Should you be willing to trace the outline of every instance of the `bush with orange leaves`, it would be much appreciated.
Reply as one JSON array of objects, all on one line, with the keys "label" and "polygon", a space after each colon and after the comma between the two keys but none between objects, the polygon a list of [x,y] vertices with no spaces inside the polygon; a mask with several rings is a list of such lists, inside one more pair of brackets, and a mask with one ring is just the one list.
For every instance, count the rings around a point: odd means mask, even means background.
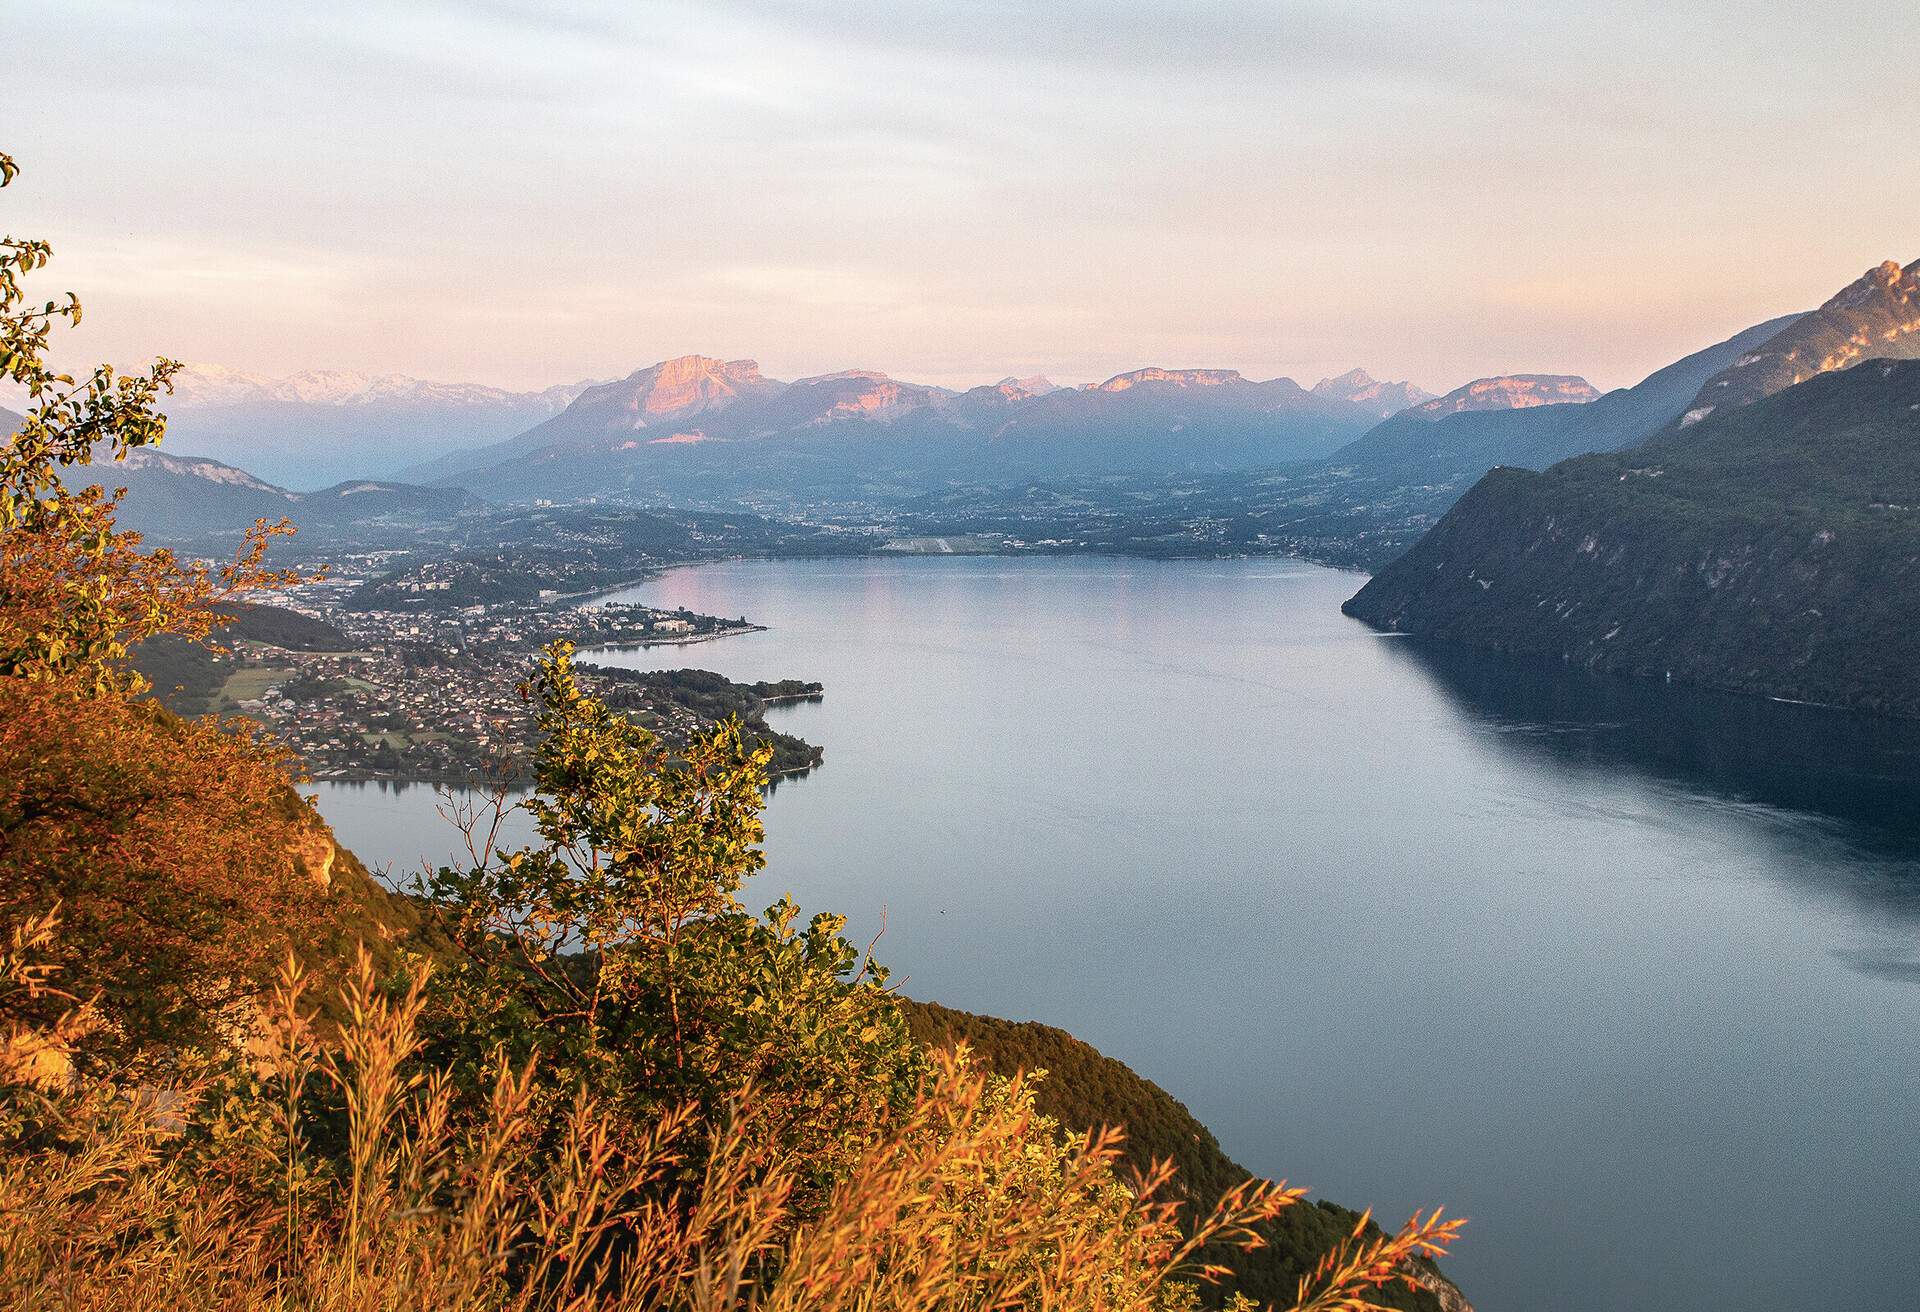
[{"label": "bush with orange leaves", "polygon": [[[100,999],[92,1047],[117,1061],[164,1049],[171,1057],[206,1040],[270,986],[275,962],[290,938],[308,936],[323,920],[315,877],[325,862],[317,819],[289,788],[285,755],[237,726],[182,722],[132,699],[142,688],[125,660],[136,644],[161,633],[202,640],[219,625],[215,606],[253,591],[290,584],[296,576],[264,567],[264,552],[284,526],[256,525],[235,561],[220,569],[143,548],[140,537],[115,527],[118,494],[72,483],[77,472],[159,440],[165,421],[153,408],[174,367],[162,359],[144,374],[122,376],[104,366],[81,378],[56,371],[45,361],[54,326],[81,318],[78,300],[30,302],[23,283],[51,254],[45,243],[0,237],[0,377],[24,390],[30,404],[0,453],[0,924],[17,926],[59,904],[67,925],[59,964],[69,987]],[[13,181],[14,163],[0,155],[0,186]]]},{"label": "bush with orange leaves", "polygon": [[246,727],[182,722],[150,703],[94,695],[69,683],[0,679],[0,925],[16,925],[59,906],[65,923],[55,959],[67,988],[98,1000],[102,1024],[89,1046],[97,1056],[122,1060],[203,1045],[242,1019],[271,987],[278,962],[291,942],[307,948],[337,907],[321,877],[331,848],[317,819],[290,788],[281,753],[258,742]]}]

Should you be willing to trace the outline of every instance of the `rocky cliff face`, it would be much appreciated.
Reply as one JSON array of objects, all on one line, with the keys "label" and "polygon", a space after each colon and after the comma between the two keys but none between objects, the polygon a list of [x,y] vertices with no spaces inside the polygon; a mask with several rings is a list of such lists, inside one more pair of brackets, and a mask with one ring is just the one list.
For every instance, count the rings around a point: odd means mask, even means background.
[{"label": "rocky cliff face", "polygon": [[783,390],[785,385],[763,378],[754,360],[726,361],[694,354],[667,360],[638,371],[623,380],[586,389],[563,413],[571,417],[575,429],[596,428],[602,431],[630,431],[680,423],[692,417],[722,411],[744,399],[758,398]]},{"label": "rocky cliff face", "polygon": [[1417,1261],[1412,1266],[1409,1273],[1416,1284],[1436,1300],[1442,1312],[1476,1312],[1462,1290],[1448,1278],[1431,1262]]},{"label": "rocky cliff face", "polygon": [[1522,409],[1551,405],[1585,403],[1597,399],[1601,393],[1584,379],[1576,376],[1524,374],[1498,376],[1478,379],[1437,398],[1411,407],[1406,413],[1409,418],[1436,420],[1449,415],[1469,412]]},{"label": "rocky cliff face", "polygon": [[1432,399],[1433,394],[1410,382],[1385,382],[1375,379],[1363,369],[1357,368],[1337,377],[1323,379],[1311,389],[1315,395],[1340,399],[1363,406],[1383,419],[1394,414]]},{"label": "rocky cliff face", "polygon": [[330,830],[325,825],[316,822],[311,828],[297,834],[290,845],[289,859],[295,873],[312,882],[322,893],[332,888],[332,874],[338,850]]},{"label": "rocky cliff face", "polygon": [[818,428],[849,421],[891,422],[908,413],[939,404],[953,395],[945,389],[899,381],[881,372],[854,370],[798,380],[776,399],[750,418],[753,432],[763,434],[802,428]]},{"label": "rocky cliff face", "polygon": [[1059,386],[1043,375],[1033,375],[1023,378],[1007,377],[992,385],[992,390],[1009,401],[1018,401],[1044,395],[1059,390]]},{"label": "rocky cliff face", "polygon": [[1118,392],[1146,384],[1164,384],[1180,387],[1206,387],[1248,382],[1237,370],[1201,369],[1169,369],[1157,367],[1149,367],[1117,375],[1095,386],[1091,390],[1107,392]]},{"label": "rocky cliff face", "polygon": [[1708,380],[1677,422],[1682,427],[1768,397],[1822,373],[1848,368],[1864,359],[1920,358],[1920,260],[1904,268],[1888,260],[1846,287],[1817,310],[1800,318]]}]

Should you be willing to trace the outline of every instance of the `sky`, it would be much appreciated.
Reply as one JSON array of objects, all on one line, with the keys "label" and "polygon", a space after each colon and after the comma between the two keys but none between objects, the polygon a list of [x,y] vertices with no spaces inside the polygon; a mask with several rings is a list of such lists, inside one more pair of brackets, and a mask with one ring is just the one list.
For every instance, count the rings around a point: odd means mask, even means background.
[{"label": "sky", "polygon": [[1528,3],[1187,3],[1073,0],[939,4],[734,0],[320,4],[64,1],[35,8],[9,62],[1,145],[22,173],[0,196],[0,229],[52,241],[56,260],[31,286],[79,293],[87,313],[72,350],[125,365],[158,353],[272,375],[332,367],[520,387],[611,376],[685,352],[757,359],[776,378],[861,367],[958,387],[1030,372],[1081,382],[1150,364],[1312,380],[1356,366],[1438,390],[1499,371],[1572,372],[1615,387],[1762,319],[1815,305],[1875,263],[1920,257],[1920,164],[1913,141],[1920,6],[1906,0],[1786,5],[1731,0],[1532,0]]}]

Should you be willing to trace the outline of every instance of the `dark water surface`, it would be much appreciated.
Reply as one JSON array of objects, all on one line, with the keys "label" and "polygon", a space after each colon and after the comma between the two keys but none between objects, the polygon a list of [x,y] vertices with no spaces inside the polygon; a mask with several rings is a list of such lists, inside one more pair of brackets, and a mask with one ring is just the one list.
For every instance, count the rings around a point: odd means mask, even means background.
[{"label": "dark water surface", "polygon": [[[746,890],[756,907],[791,889],[808,908],[847,911],[855,934],[886,927],[879,953],[913,996],[1068,1028],[1185,1100],[1239,1161],[1393,1220],[1436,1201],[1474,1219],[1450,1269],[1482,1310],[1911,1308],[1920,1219],[1920,727],[1569,672],[1378,636],[1337,613],[1358,577],[1294,563],[972,559],[746,563],[677,571],[630,594],[650,603],[755,619],[767,633],[599,658],[650,667],[702,666],[738,679],[820,679],[826,699],[776,710],[774,723],[826,747],[825,768],[776,790],[768,811],[770,869]],[[320,803],[346,842],[375,863],[444,858],[430,790],[331,785]]]}]

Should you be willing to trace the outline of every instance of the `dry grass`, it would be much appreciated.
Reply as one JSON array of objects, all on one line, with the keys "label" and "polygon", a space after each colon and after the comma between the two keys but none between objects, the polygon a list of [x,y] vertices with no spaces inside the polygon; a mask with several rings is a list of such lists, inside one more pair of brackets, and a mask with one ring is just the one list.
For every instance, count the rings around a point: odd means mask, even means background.
[{"label": "dry grass", "polygon": [[[1194,1308],[1207,1244],[1257,1244],[1256,1226],[1298,1201],[1304,1190],[1252,1181],[1185,1226],[1169,1201],[1170,1167],[1123,1183],[1115,1132],[1066,1137],[1035,1113],[1027,1087],[974,1072],[964,1051],[939,1053],[921,1098],[833,1191],[819,1215],[799,1221],[789,1207],[798,1173],[756,1119],[750,1091],[715,1132],[699,1178],[684,1178],[677,1146],[694,1129],[684,1111],[639,1128],[612,1123],[584,1096],[575,1102],[557,1143],[534,1142],[532,1069],[499,1071],[484,1118],[457,1126],[447,1078],[417,1061],[421,987],[384,993],[364,955],[341,993],[345,1022],[323,1038],[302,998],[308,983],[291,961],[239,1081],[136,1091],[73,1080],[35,1083],[9,1043],[0,1059],[0,1304],[39,1312],[131,1312],[267,1308],[298,1312],[485,1309],[507,1312],[967,1312],[1006,1309],[1112,1312]],[[1459,1225],[1433,1215],[1388,1236],[1358,1231],[1300,1287],[1300,1312],[1364,1312],[1414,1256],[1442,1254]],[[52,928],[41,923],[0,962],[13,990],[48,987],[27,961]],[[317,1149],[329,1126],[344,1127],[330,1154]]]}]

